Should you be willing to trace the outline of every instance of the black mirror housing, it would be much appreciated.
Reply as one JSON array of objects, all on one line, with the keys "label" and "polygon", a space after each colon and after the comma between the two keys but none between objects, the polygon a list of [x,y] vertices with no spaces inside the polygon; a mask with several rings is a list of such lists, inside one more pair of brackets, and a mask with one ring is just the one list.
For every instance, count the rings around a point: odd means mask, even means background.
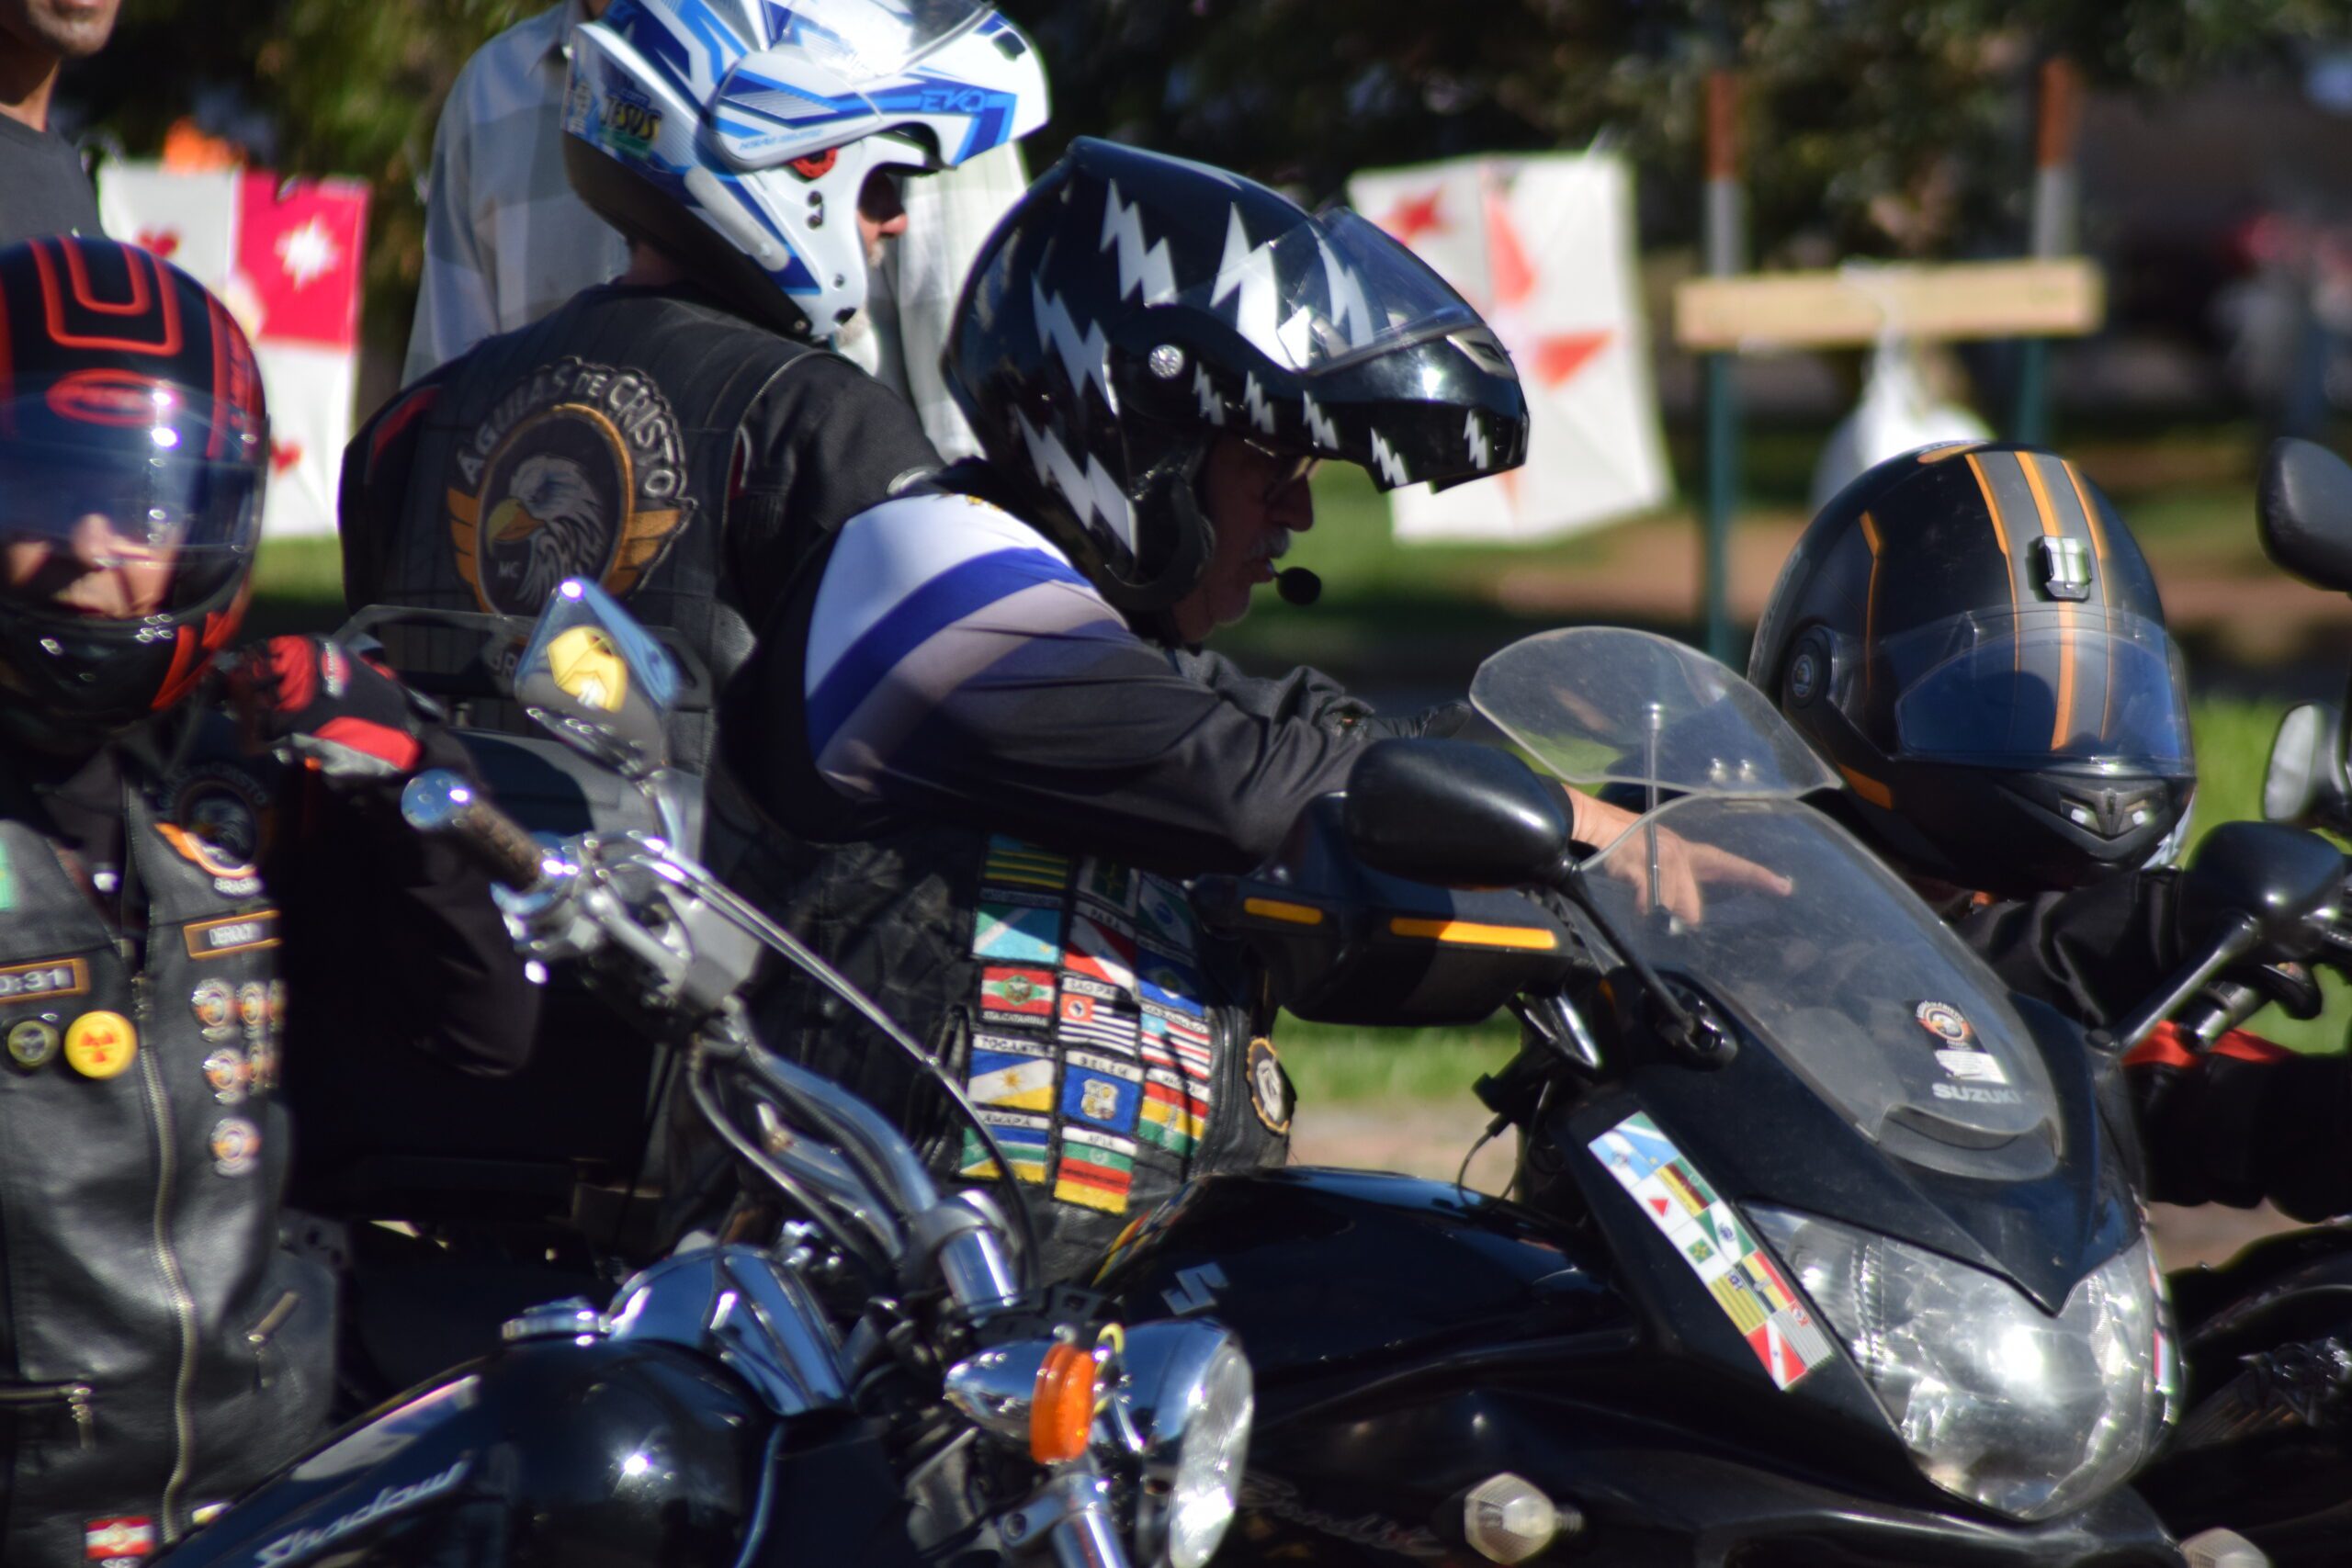
[{"label": "black mirror housing", "polygon": [[2288,943],[2309,918],[2336,904],[2344,896],[2347,863],[2341,850],[2314,833],[2277,824],[2242,821],[2221,825],[2206,835],[2179,880],[2177,926],[2183,937],[2200,942],[2227,920],[2242,916],[2256,921],[2263,943]]},{"label": "black mirror housing", "polygon": [[2302,439],[2284,438],[2274,443],[2266,456],[2257,491],[2257,526],[2267,556],[2284,570],[2315,586],[2352,592],[2352,466],[2326,448]]},{"label": "black mirror housing", "polygon": [[1552,884],[1558,877],[1571,825],[1560,792],[1506,750],[1454,740],[1398,739],[1374,742],[1349,778],[1344,827],[1352,851],[1373,868],[1413,881],[1454,887],[1491,887]]}]

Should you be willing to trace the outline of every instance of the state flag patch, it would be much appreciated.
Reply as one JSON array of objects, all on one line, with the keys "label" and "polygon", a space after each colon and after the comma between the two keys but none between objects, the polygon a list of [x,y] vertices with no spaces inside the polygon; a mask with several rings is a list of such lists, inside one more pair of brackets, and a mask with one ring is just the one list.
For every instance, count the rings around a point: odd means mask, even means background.
[{"label": "state flag patch", "polygon": [[1061,918],[1058,907],[1033,907],[985,901],[978,908],[972,949],[974,956],[1003,962],[1051,965],[1059,963]]},{"label": "state flag patch", "polygon": [[1056,981],[1052,970],[989,965],[982,970],[981,1006],[983,1018],[990,1021],[1049,1023],[1053,1014]]},{"label": "state flag patch", "polygon": [[1075,1126],[1065,1126],[1055,1172],[1054,1196],[1062,1201],[1112,1213],[1125,1213],[1131,1186],[1136,1145],[1129,1139]]}]

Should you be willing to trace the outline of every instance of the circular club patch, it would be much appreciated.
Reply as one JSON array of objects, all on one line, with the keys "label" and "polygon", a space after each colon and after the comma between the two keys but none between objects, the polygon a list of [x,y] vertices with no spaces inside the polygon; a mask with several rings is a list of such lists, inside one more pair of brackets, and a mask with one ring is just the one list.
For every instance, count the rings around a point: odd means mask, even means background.
[{"label": "circular club patch", "polygon": [[34,1018],[20,1021],[11,1026],[5,1036],[9,1063],[20,1071],[30,1072],[40,1070],[56,1057],[61,1036],[55,1024],[44,1019]]},{"label": "circular club patch", "polygon": [[242,1116],[222,1117],[215,1123],[210,1134],[209,1148],[216,1171],[224,1176],[241,1176],[250,1171],[258,1164],[261,1145],[260,1131],[254,1122]]},{"label": "circular club patch", "polygon": [[62,1049],[68,1065],[79,1075],[96,1080],[110,1079],[127,1070],[137,1055],[136,1029],[125,1016],[110,1011],[94,1011],[76,1018],[65,1031]]},{"label": "circular club patch", "polygon": [[175,776],[168,786],[167,820],[158,823],[157,830],[178,854],[211,876],[222,891],[242,897],[258,888],[258,865],[267,851],[270,824],[268,798],[256,780],[234,769],[218,765],[203,765]]},{"label": "circular club patch", "polygon": [[1289,1130],[1295,1108],[1293,1089],[1270,1040],[1261,1036],[1250,1041],[1246,1067],[1251,1107],[1261,1122],[1276,1134],[1285,1134]]},{"label": "circular club patch", "polygon": [[1964,1046],[1973,1040],[1973,1029],[1963,1014],[1949,1004],[1932,1000],[1923,1000],[1916,1007],[1915,1015],[1920,1026],[1946,1044],[1951,1046]]},{"label": "circular club patch", "polygon": [[239,1020],[234,989],[224,980],[214,978],[200,982],[193,990],[190,999],[191,1010],[205,1039],[215,1042],[231,1038],[237,1030]]},{"label": "circular club patch", "polygon": [[641,374],[568,358],[537,372],[494,402],[487,421],[458,446],[447,491],[454,563],[488,611],[533,615],[563,578],[587,577],[620,597],[633,589],[691,518],[695,506],[685,494],[685,444],[678,422],[659,388]]}]

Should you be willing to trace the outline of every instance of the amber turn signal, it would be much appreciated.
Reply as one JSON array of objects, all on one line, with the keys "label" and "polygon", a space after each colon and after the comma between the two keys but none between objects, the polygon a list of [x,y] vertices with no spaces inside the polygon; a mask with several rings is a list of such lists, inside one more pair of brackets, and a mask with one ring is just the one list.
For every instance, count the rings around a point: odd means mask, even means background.
[{"label": "amber turn signal", "polygon": [[1046,1354],[1039,1369],[1031,1408],[1030,1446],[1033,1458],[1041,1463],[1063,1462],[1086,1454],[1097,1400],[1098,1362],[1088,1349],[1066,1343],[1054,1346]]}]

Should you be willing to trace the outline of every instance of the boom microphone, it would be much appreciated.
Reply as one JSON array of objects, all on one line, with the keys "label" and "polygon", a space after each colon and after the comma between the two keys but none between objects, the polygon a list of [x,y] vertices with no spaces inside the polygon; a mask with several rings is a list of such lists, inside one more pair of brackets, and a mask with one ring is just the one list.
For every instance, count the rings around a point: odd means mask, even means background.
[{"label": "boom microphone", "polygon": [[1314,604],[1318,599],[1322,591],[1321,580],[1317,574],[1305,568],[1295,567],[1283,570],[1277,574],[1275,583],[1279,596],[1286,603],[1295,606],[1305,607]]}]

